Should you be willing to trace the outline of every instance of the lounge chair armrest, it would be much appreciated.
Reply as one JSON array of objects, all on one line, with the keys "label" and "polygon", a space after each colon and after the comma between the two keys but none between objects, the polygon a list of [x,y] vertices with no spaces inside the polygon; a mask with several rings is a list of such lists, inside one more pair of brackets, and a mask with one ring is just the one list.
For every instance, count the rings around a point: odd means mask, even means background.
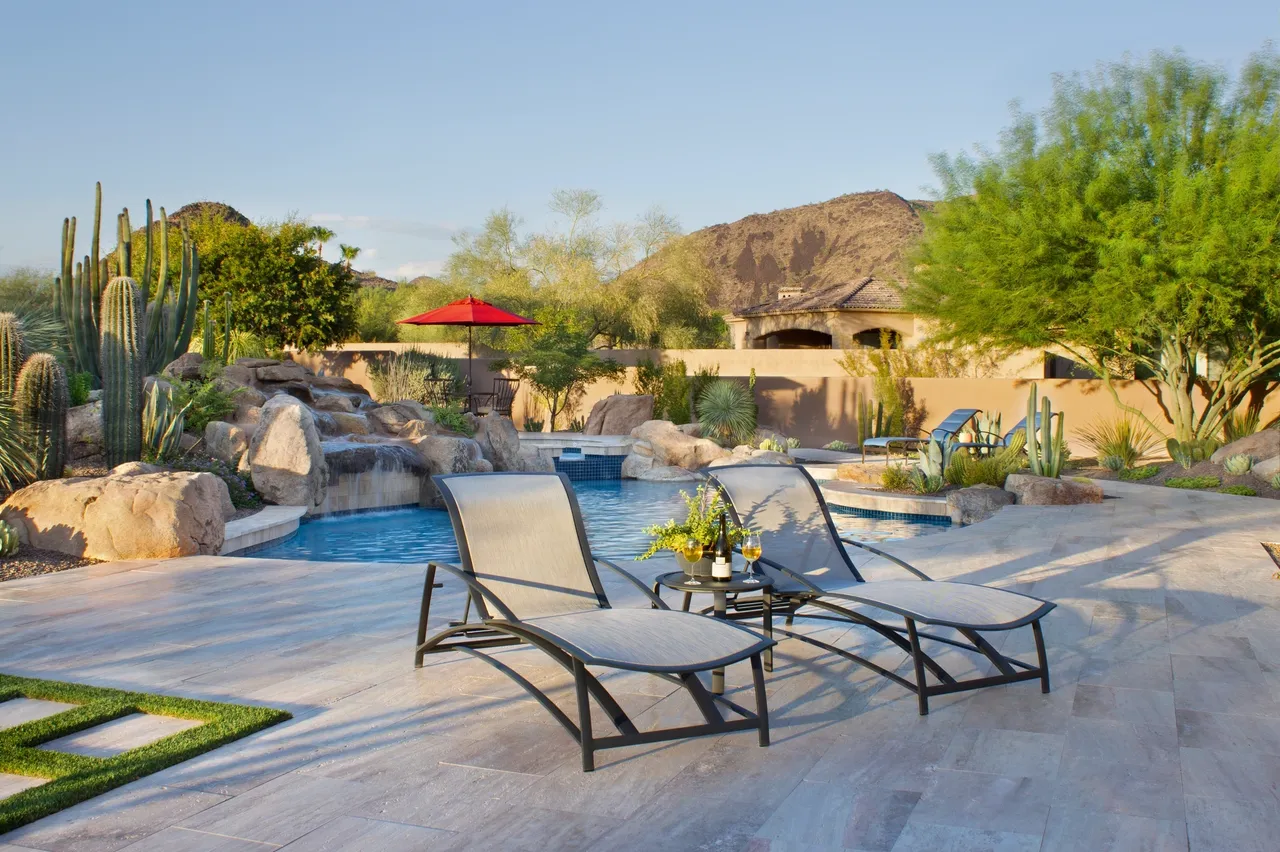
[{"label": "lounge chair armrest", "polygon": [[592,554],[592,559],[598,564],[609,568],[636,587],[656,606],[660,609],[666,610],[670,609],[661,598],[656,595],[637,578],[629,572],[610,561]]},{"label": "lounge chair armrest", "polygon": [[899,566],[924,581],[931,581],[933,579],[901,559],[875,547],[859,541],[841,536],[839,540],[844,543],[858,547],[885,559]]},{"label": "lounge chair armrest", "polygon": [[519,618],[502,602],[498,596],[484,586],[471,575],[457,566],[448,563],[438,562],[430,562],[429,569],[439,568],[447,571],[463,581],[470,591],[492,605],[501,615],[505,619],[509,621],[518,622]]}]

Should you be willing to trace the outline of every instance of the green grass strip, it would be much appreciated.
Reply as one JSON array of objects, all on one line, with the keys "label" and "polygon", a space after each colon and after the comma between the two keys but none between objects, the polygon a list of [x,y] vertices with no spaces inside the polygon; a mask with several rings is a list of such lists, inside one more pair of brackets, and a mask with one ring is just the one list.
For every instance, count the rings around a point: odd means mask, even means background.
[{"label": "green grass strip", "polygon": [[[0,731],[0,772],[51,779],[45,783],[0,800],[0,835],[31,822],[290,718],[290,713],[271,708],[196,700],[0,674],[0,701],[22,697],[79,705],[66,711]],[[38,745],[138,712],[202,721],[200,725],[106,759],[42,750]]]},{"label": "green grass strip", "polygon": [[1219,477],[1211,476],[1197,476],[1195,477],[1177,477],[1171,478],[1165,481],[1165,486],[1173,488],[1190,489],[1201,489],[1216,488],[1221,485],[1221,481]]},{"label": "green grass strip", "polygon": [[1118,475],[1119,479],[1127,481],[1140,481],[1159,475],[1161,468],[1159,464],[1149,464],[1144,466],[1120,471]]}]

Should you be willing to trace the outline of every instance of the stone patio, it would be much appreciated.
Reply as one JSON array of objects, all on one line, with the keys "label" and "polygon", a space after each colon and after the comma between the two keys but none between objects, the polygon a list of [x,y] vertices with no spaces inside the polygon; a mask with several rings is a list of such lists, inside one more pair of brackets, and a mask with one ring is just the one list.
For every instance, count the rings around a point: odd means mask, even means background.
[{"label": "stone patio", "polygon": [[[127,850],[531,850],[702,849],[792,852],[850,849],[911,851],[1275,850],[1280,824],[1280,583],[1258,541],[1280,538],[1280,503],[1108,482],[1105,504],[1064,508],[1012,507],[980,525],[890,545],[892,550],[935,576],[1015,588],[1059,603],[1045,623],[1055,690],[1045,697],[1034,682],[933,700],[931,716],[917,717],[914,697],[882,678],[796,641],[782,643],[769,683],[774,745],[761,750],[748,734],[600,752],[594,774],[580,773],[577,747],[536,703],[486,665],[461,655],[436,656],[414,671],[412,649],[423,567],[203,557],[152,563],[106,564],[0,584],[0,669],[8,673],[286,708],[295,719],[0,837],[0,852]],[[691,702],[657,678],[614,673],[610,685],[640,727],[695,717]],[[572,679],[529,650],[502,656],[570,707]],[[903,671],[904,656],[861,631],[820,626],[825,638]],[[447,580],[436,623],[457,616],[462,600],[457,583]],[[638,593],[605,576],[614,605],[643,605]],[[998,636],[1005,651],[1031,652],[1029,630]],[[731,688],[744,689],[750,672],[741,664],[728,672]],[[953,650],[938,656],[961,673],[973,672]],[[657,564],[637,563],[637,574],[652,576]]]}]

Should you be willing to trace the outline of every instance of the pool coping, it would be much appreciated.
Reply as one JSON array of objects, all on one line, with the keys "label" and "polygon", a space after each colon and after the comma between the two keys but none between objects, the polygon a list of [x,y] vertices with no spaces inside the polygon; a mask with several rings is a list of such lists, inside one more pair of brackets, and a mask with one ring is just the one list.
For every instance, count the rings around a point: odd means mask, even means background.
[{"label": "pool coping", "polygon": [[829,480],[820,482],[820,489],[825,500],[830,504],[851,508],[898,514],[910,514],[950,518],[946,497],[934,495],[910,495],[891,493],[859,486],[853,482]]},{"label": "pool coping", "polygon": [[255,514],[228,522],[224,534],[224,543],[218,554],[225,556],[253,547],[264,545],[286,537],[297,531],[301,519],[306,513],[306,507],[272,505],[264,507]]}]

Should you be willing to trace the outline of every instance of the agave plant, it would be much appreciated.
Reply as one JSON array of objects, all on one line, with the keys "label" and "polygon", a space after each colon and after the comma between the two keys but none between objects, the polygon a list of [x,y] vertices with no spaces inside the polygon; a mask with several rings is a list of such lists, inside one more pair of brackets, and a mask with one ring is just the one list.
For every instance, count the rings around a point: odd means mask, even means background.
[{"label": "agave plant", "polygon": [[696,409],[702,433],[723,446],[735,446],[739,444],[750,443],[756,428],[756,408],[753,395],[742,383],[724,379],[716,379],[708,383],[698,399]]},{"label": "agave plant", "polygon": [[166,460],[177,456],[180,450],[180,443],[185,427],[185,416],[191,405],[190,401],[180,409],[176,408],[173,399],[173,392],[171,388],[162,389],[160,382],[154,382],[143,411],[142,423],[144,451],[150,460]]},{"label": "agave plant", "polygon": [[1111,471],[1118,471],[1129,468],[1125,460],[1121,455],[1112,455],[1100,456],[1099,462],[1100,466]]},{"label": "agave plant", "polygon": [[1223,462],[1223,468],[1229,474],[1238,476],[1246,474],[1252,469],[1253,463],[1253,458],[1249,455],[1244,453],[1229,455]]}]

